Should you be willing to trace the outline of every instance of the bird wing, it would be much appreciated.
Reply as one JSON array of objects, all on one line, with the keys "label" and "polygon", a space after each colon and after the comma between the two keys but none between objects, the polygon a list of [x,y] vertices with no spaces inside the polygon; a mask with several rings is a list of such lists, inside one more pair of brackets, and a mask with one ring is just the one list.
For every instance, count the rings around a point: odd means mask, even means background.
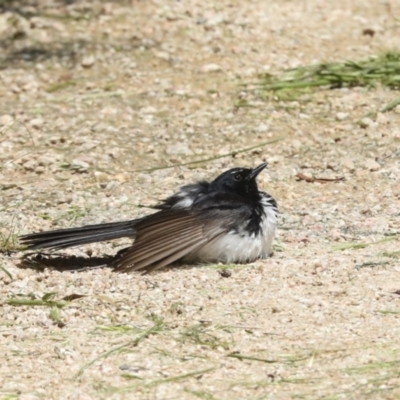
[{"label": "bird wing", "polygon": [[243,224],[251,214],[248,207],[238,198],[216,194],[206,196],[189,210],[175,209],[163,210],[144,218],[135,226],[137,233],[134,243],[114,263],[114,269],[124,272],[142,270],[148,272],[162,268],[191,254],[195,254],[199,249],[210,244],[221,235],[225,234],[239,225]]},{"label": "bird wing", "polygon": [[136,228],[138,232],[134,243],[122,256],[115,261],[114,266],[116,270],[127,272],[127,271],[146,270],[147,272],[162,268],[182,258],[186,255],[197,250],[215,237],[225,232],[224,227],[209,229],[211,222],[206,218],[201,218],[187,211],[181,210],[169,210],[159,212],[151,215],[140,222]]}]

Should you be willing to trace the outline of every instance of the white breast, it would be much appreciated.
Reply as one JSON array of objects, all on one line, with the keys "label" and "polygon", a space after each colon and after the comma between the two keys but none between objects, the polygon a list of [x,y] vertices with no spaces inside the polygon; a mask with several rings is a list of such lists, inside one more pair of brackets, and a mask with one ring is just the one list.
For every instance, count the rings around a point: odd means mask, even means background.
[{"label": "white breast", "polygon": [[[277,210],[271,203],[271,197],[266,194],[262,193],[262,199],[263,213],[261,231],[257,234],[249,235],[244,232],[229,232],[218,239],[205,246],[196,253],[196,258],[198,262],[211,262],[240,263],[251,262],[257,259],[267,258],[271,253],[272,243],[274,238],[277,221]],[[192,254],[189,259],[193,258],[194,254]]]}]

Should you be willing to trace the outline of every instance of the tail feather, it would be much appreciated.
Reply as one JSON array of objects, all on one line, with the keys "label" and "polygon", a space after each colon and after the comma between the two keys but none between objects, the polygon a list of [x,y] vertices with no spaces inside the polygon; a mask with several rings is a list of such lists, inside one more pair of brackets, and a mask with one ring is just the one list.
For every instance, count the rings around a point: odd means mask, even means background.
[{"label": "tail feather", "polygon": [[126,237],[136,236],[135,224],[138,220],[129,221],[90,225],[78,228],[59,229],[59,230],[41,232],[24,235],[19,238],[22,244],[27,245],[27,249],[42,249],[46,248],[61,249],[86,244],[110,240]]}]

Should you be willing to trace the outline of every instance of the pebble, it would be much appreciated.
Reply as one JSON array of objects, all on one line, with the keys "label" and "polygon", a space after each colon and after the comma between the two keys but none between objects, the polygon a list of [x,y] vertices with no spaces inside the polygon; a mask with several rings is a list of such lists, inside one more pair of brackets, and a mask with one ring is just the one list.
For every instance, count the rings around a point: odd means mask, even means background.
[{"label": "pebble", "polygon": [[399,129],[395,129],[393,130],[389,133],[389,137],[390,136],[395,139],[400,139],[400,131]]},{"label": "pebble", "polygon": [[19,93],[21,92],[21,88],[18,85],[14,83],[14,85],[13,83],[10,87],[10,90],[14,93]]},{"label": "pebble", "polygon": [[95,58],[92,56],[87,56],[83,58],[81,62],[82,67],[87,68],[89,68],[93,66],[95,62]]},{"label": "pebble", "polygon": [[268,132],[270,129],[270,125],[265,123],[260,123],[256,128],[257,131],[260,132]]},{"label": "pebble", "polygon": [[90,167],[89,163],[86,162],[82,160],[78,159],[74,159],[71,163],[72,166],[77,169],[81,170],[85,170],[89,168]]},{"label": "pebble", "polygon": [[[287,353],[304,353],[301,349],[349,348],[342,358],[330,353],[308,362],[304,378],[325,376],[333,360],[336,370],[371,361],[386,361],[374,344],[366,362],[364,351],[351,346],[361,338],[366,347],[377,337],[385,339],[397,351],[398,316],[371,312],[393,308],[400,269],[396,260],[380,254],[398,251],[396,240],[360,249],[334,250],[339,244],[379,242],[388,233],[399,231],[400,192],[398,150],[400,108],[365,120],[365,131],[354,121],[387,103],[387,89],[369,91],[359,88],[330,91],[328,102],[324,92],[303,93],[295,103],[263,101],[248,87],[240,86],[240,81],[254,83],[263,69],[278,74],[287,66],[320,62],[331,48],[307,37],[310,23],[319,39],[334,21],[329,19],[339,6],[328,2],[316,10],[306,10],[294,1],[290,5],[296,18],[287,19],[287,2],[271,2],[267,15],[257,2],[167,2],[138,2],[141,12],[125,2],[71,2],[65,7],[52,7],[54,0],[25,4],[23,10],[35,27],[25,37],[13,39],[8,52],[37,46],[57,52],[49,58],[24,51],[1,72],[4,104],[0,112],[0,122],[7,123],[11,117],[28,125],[33,141],[21,123],[1,127],[0,152],[3,169],[0,173],[1,220],[4,237],[43,230],[132,219],[153,212],[135,205],[153,205],[183,185],[202,179],[211,180],[222,171],[235,166],[253,166],[265,160],[271,164],[258,178],[259,187],[277,199],[280,211],[273,257],[232,269],[232,276],[220,278],[218,267],[198,266],[170,269],[147,275],[114,273],[109,267],[79,271],[36,270],[16,267],[21,255],[0,253],[0,262],[13,276],[12,280],[0,269],[1,314],[7,323],[2,328],[3,357],[12,361],[2,364],[2,374],[16,379],[3,379],[2,391],[26,400],[38,397],[88,399],[97,392],[86,383],[103,378],[110,387],[121,386],[121,369],[142,367],[137,385],[183,374],[185,366],[166,354],[150,350],[165,347],[165,334],[151,336],[135,348],[135,352],[100,360],[84,372],[83,381],[73,385],[62,377],[72,374],[89,361],[154,325],[153,317],[162,316],[173,337],[168,341],[169,353],[179,356],[201,352],[206,358],[235,351],[274,360]],[[253,363],[240,366],[237,360],[225,357],[222,366],[195,384],[224,397],[224,378],[240,379],[246,374],[259,381],[267,377],[278,382],[289,373],[280,365]],[[6,300],[32,293],[37,299],[54,290],[56,301],[69,294],[87,294],[60,311],[64,329],[50,321],[47,307],[11,307]],[[113,254],[132,243],[127,237],[118,242],[105,242],[57,251],[58,255],[93,256]],[[276,136],[284,140],[211,162],[144,173],[136,170],[202,158],[206,158],[257,145]],[[139,390],[137,398],[185,397],[182,385],[178,382]],[[365,39],[352,34],[355,25],[341,24],[350,41],[337,44],[338,51],[365,46]],[[309,183],[294,179],[297,171],[318,178],[347,177],[345,182]],[[112,332],[97,330],[96,341],[90,340],[96,324],[134,328]],[[68,13],[74,21],[57,18],[62,29],[54,29],[55,18],[34,19],[49,10],[54,17]],[[355,379],[345,376],[333,390],[341,394]],[[254,389],[238,385],[237,398],[252,398]],[[192,340],[200,325],[200,339],[211,340],[215,347]],[[77,68],[62,45],[72,43],[71,51],[77,58]],[[382,261],[381,265],[355,268],[368,261]],[[39,130],[31,127],[31,120],[38,118],[43,125]],[[233,107],[238,99],[247,100],[249,107]],[[60,82],[60,88],[51,94],[44,89]],[[46,31],[53,42],[44,42],[39,31]],[[196,362],[189,366],[193,372],[204,368]],[[301,363],[290,374],[294,375],[304,372]],[[283,28],[290,28],[293,35],[281,35]],[[79,175],[79,165],[91,172]],[[324,391],[326,378],[315,390]],[[385,30],[377,39],[391,38]],[[232,334],[219,327],[234,326]],[[279,323],[293,321],[291,329]],[[295,388],[287,390],[287,397],[293,396]],[[373,27],[377,14],[368,19]]]},{"label": "pebble", "polygon": [[344,112],[338,112],[336,115],[336,120],[341,121],[342,121],[348,118],[349,114]]},{"label": "pebble", "polygon": [[206,64],[201,67],[200,71],[203,73],[211,73],[220,72],[222,71],[222,67],[220,65],[212,63],[208,64]]},{"label": "pebble", "polygon": [[341,160],[341,166],[345,168],[350,171],[354,171],[355,167],[353,159],[349,157],[346,157]]},{"label": "pebble", "polygon": [[44,123],[44,120],[41,118],[35,118],[30,121],[30,125],[34,128],[38,129],[42,127]]},{"label": "pebble", "polygon": [[101,171],[94,171],[94,175],[96,179],[96,181],[101,182],[108,182],[110,178],[111,177],[107,174]]},{"label": "pebble", "polygon": [[41,398],[33,394],[26,393],[19,395],[19,399],[24,400],[37,400]]},{"label": "pebble", "polygon": [[143,107],[140,109],[140,113],[145,114],[152,114],[157,112],[157,109],[155,107],[151,106],[146,106],[148,107]]},{"label": "pebble", "polygon": [[167,147],[166,151],[167,155],[192,155],[194,154],[192,150],[186,144],[182,143],[176,143],[178,144],[171,145]]},{"label": "pebble", "polygon": [[377,126],[378,124],[371,119],[372,118],[365,117],[361,119],[359,123],[360,127],[365,128],[371,127],[373,126]]},{"label": "pebble", "polygon": [[365,167],[370,171],[376,171],[380,169],[381,168],[380,164],[373,159],[369,159],[365,161]]},{"label": "pebble", "polygon": [[330,238],[334,241],[338,241],[340,240],[342,236],[340,231],[337,229],[333,229],[329,232]]},{"label": "pebble", "polygon": [[0,117],[0,126],[4,126],[10,124],[14,119],[11,115],[5,114]]},{"label": "pebble", "polygon": [[328,288],[328,293],[332,294],[334,296],[338,296],[346,294],[346,289],[343,288],[337,285],[333,285],[329,287]]},{"label": "pebble", "polygon": [[30,171],[34,171],[38,165],[38,163],[34,160],[29,160],[23,164],[23,168],[26,170]]},{"label": "pebble", "polygon": [[30,22],[17,13],[9,12],[5,12],[0,15],[0,41],[12,40],[17,37],[22,37],[27,35],[30,30]]}]

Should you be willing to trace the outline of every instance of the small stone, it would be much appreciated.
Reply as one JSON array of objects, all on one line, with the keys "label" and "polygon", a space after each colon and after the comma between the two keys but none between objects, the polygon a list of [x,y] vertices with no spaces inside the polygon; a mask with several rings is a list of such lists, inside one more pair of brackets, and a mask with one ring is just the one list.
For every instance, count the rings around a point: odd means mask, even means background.
[{"label": "small stone", "polygon": [[329,232],[330,238],[334,241],[338,241],[340,240],[342,236],[340,231],[337,229],[333,229]]},{"label": "small stone", "polygon": [[18,14],[13,12],[5,12],[0,15],[0,41],[13,40],[21,38],[26,37],[30,31],[30,22]]},{"label": "small stone", "polygon": [[374,125],[374,121],[371,119],[367,117],[365,117],[360,120],[359,124],[361,128],[367,128],[373,125]]},{"label": "small stone", "polygon": [[130,178],[129,174],[125,173],[119,173],[114,176],[115,180],[119,181],[120,183],[124,183],[129,181],[129,176]]},{"label": "small stone", "polygon": [[120,182],[113,180],[104,185],[105,189],[109,191],[111,191],[117,188],[120,184]]},{"label": "small stone", "polygon": [[399,129],[396,129],[392,130],[389,134],[389,136],[395,139],[400,139],[400,131]]},{"label": "small stone", "polygon": [[33,91],[37,91],[38,87],[38,83],[36,81],[30,80],[32,81],[27,82],[23,85],[21,89],[26,92]]},{"label": "small stone", "polygon": [[19,399],[26,400],[38,400],[39,398],[39,397],[33,394],[25,393],[26,394],[21,394],[19,397]]},{"label": "small stone", "polygon": [[28,171],[33,171],[37,168],[38,164],[35,160],[29,160],[23,164],[23,168]]},{"label": "small stone", "polygon": [[336,285],[331,285],[333,286],[328,287],[328,293],[329,293],[336,297],[342,295],[346,294],[346,289],[345,289],[341,287]]},{"label": "small stone", "polygon": [[182,143],[178,143],[178,144],[171,145],[167,147],[166,151],[167,155],[192,155],[194,154],[186,144]]},{"label": "small stone", "polygon": [[228,278],[232,276],[232,271],[230,270],[224,269],[222,269],[218,271],[221,277],[226,278]]},{"label": "small stone", "polygon": [[66,123],[64,119],[60,117],[56,119],[54,123],[57,128],[60,128],[66,125]]},{"label": "small stone", "polygon": [[220,65],[212,63],[208,64],[206,64],[201,67],[201,72],[204,73],[209,73],[220,72],[222,71],[222,67]]},{"label": "small stone", "polygon": [[43,126],[44,120],[41,118],[35,118],[31,120],[30,123],[32,127],[38,129]]},{"label": "small stone", "polygon": [[92,126],[91,130],[95,132],[102,132],[106,131],[108,125],[107,124],[103,122],[100,122]]},{"label": "small stone", "polygon": [[16,84],[12,84],[10,87],[10,90],[14,93],[19,93],[21,92],[21,88]]},{"label": "small stone", "polygon": [[346,120],[349,115],[348,113],[342,112],[338,112],[336,115],[336,120],[341,121]]},{"label": "small stone", "polygon": [[83,58],[81,62],[82,67],[87,68],[89,68],[93,66],[95,62],[95,58],[92,56],[87,56]]},{"label": "small stone", "polygon": [[14,119],[11,115],[5,114],[0,117],[0,126],[4,126],[10,124]]},{"label": "small stone", "polygon": [[262,132],[260,133],[267,132],[270,130],[270,125],[269,125],[265,123],[262,123],[260,124],[255,128],[257,132]]},{"label": "small stone", "polygon": [[277,164],[284,161],[284,157],[280,155],[275,155],[273,156],[268,158],[268,163],[271,164]]},{"label": "small stone", "polygon": [[92,90],[95,86],[96,85],[92,82],[86,82],[85,87],[86,90]]},{"label": "small stone", "polygon": [[101,10],[103,14],[108,15],[112,15],[114,10],[113,8],[113,4],[109,3],[105,3],[102,7]]},{"label": "small stone", "polygon": [[353,160],[350,157],[346,157],[341,160],[341,166],[345,168],[350,171],[354,171],[355,167]]},{"label": "small stone", "polygon": [[148,174],[140,173],[137,175],[137,179],[139,183],[144,184],[150,184],[151,182],[151,176]]},{"label": "small stone", "polygon": [[155,107],[151,106],[145,106],[147,107],[143,107],[140,109],[140,113],[143,114],[153,114],[157,112],[157,109]]},{"label": "small stone", "polygon": [[156,57],[165,61],[171,61],[172,58],[171,55],[166,52],[160,51],[154,51],[154,54]]},{"label": "small stone", "polygon": [[74,159],[71,163],[71,167],[74,169],[78,170],[83,171],[87,170],[90,166],[88,163],[82,160],[78,159]]},{"label": "small stone", "polygon": [[367,159],[365,163],[365,167],[370,171],[376,171],[380,169],[380,164],[373,159]]},{"label": "small stone", "polygon": [[94,171],[94,174],[96,181],[101,182],[108,182],[110,180],[110,176],[107,174],[101,171]]}]

